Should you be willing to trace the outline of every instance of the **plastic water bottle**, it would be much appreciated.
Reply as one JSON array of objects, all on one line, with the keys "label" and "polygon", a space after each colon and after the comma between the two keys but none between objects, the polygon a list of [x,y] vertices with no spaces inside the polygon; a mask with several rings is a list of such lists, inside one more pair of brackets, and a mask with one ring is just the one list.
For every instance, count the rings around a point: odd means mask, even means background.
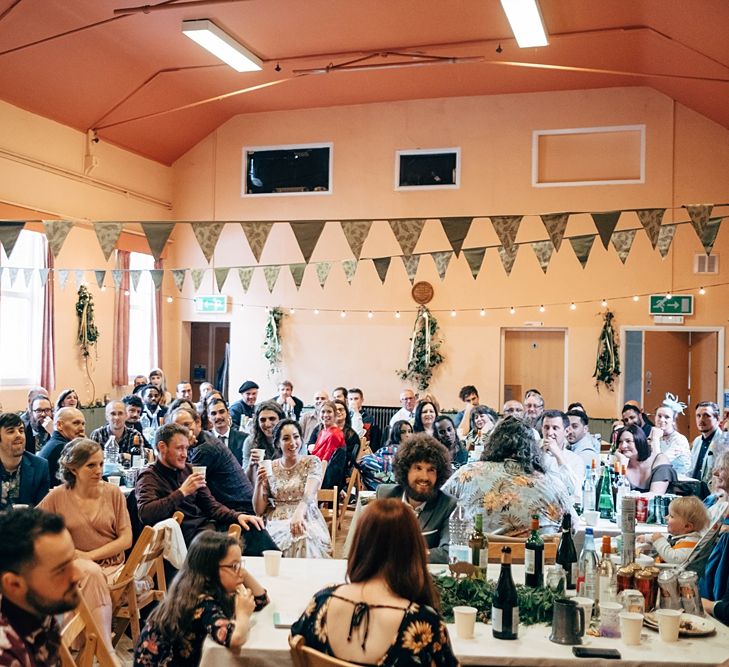
[{"label": "plastic water bottle", "polygon": [[598,557],[595,551],[593,531],[593,527],[587,527],[585,531],[585,538],[584,545],[578,560],[578,572],[577,591],[579,596],[590,598],[597,602],[599,593],[598,584],[598,572],[599,562]]},{"label": "plastic water bottle", "polygon": [[622,504],[623,498],[631,492],[631,487],[626,475],[626,469],[625,465],[621,465],[621,472],[618,478],[617,484],[616,501],[616,514],[619,518],[622,510]]},{"label": "plastic water bottle", "polygon": [[596,502],[596,490],[595,483],[592,476],[590,466],[586,466],[585,477],[582,487],[582,503],[583,517],[585,512],[595,510]]},{"label": "plastic water bottle", "polygon": [[450,541],[449,550],[449,560],[451,563],[456,562],[465,562],[470,563],[471,559],[471,553],[468,544],[469,537],[472,530],[471,522],[466,518],[464,506],[457,505],[450,517],[449,522]]},{"label": "plastic water bottle", "polygon": [[116,438],[112,434],[107,441],[104,447],[104,475],[116,474],[120,470],[119,457],[119,448]]}]

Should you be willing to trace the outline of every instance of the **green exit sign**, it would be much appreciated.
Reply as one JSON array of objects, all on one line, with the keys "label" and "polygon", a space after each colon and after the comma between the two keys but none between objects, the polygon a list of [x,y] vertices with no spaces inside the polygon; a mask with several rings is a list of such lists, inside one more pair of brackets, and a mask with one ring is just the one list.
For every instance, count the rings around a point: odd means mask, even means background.
[{"label": "green exit sign", "polygon": [[676,295],[670,296],[664,295],[650,295],[649,312],[650,315],[693,315],[694,309],[694,297],[691,295]]},{"label": "green exit sign", "polygon": [[203,296],[195,296],[195,312],[202,314],[223,314],[228,312],[228,297],[224,295],[207,295]]}]

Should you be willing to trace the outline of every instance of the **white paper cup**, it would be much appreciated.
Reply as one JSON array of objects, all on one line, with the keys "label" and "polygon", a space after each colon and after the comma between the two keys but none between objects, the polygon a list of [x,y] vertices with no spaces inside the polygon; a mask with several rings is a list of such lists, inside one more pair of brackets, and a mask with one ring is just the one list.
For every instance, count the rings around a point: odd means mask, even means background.
[{"label": "white paper cup", "polygon": [[108,476],[108,479],[107,477],[109,483],[115,486],[120,486],[121,481],[121,477],[119,476]]},{"label": "white paper cup", "polygon": [[201,474],[205,479],[206,475],[206,466],[192,466],[192,470],[193,474]]},{"label": "white paper cup", "polygon": [[264,458],[265,454],[265,449],[261,448],[252,448],[251,451],[251,456],[250,460],[252,464],[257,464],[261,462]]},{"label": "white paper cup", "polygon": [[626,645],[639,645],[641,641],[641,633],[643,621],[643,615],[639,613],[623,611],[619,613],[620,623],[620,629],[622,641]]},{"label": "white paper cup", "polygon": [[583,516],[587,526],[593,527],[597,525],[600,515],[599,511],[589,510],[584,512]]},{"label": "white paper cup", "polygon": [[263,555],[266,575],[271,576],[278,576],[279,573],[282,554],[280,551],[270,550],[262,551]]},{"label": "white paper cup", "polygon": [[477,609],[470,606],[455,606],[453,609],[457,637],[461,639],[470,639],[474,637],[475,624],[476,620]]},{"label": "white paper cup", "polygon": [[262,460],[260,463],[260,467],[265,470],[267,477],[272,477],[272,461],[267,459],[266,460]]},{"label": "white paper cup", "polygon": [[21,504],[15,503],[12,505],[12,509],[18,510],[23,509],[28,509],[30,506],[27,504]]},{"label": "white paper cup", "polygon": [[659,634],[662,641],[667,642],[676,642],[679,636],[680,622],[682,610],[666,609],[659,609],[656,612],[658,618]]},{"label": "white paper cup", "polygon": [[593,612],[594,601],[592,598],[584,597],[573,597],[571,599],[584,609],[585,622],[586,626],[590,622]]}]

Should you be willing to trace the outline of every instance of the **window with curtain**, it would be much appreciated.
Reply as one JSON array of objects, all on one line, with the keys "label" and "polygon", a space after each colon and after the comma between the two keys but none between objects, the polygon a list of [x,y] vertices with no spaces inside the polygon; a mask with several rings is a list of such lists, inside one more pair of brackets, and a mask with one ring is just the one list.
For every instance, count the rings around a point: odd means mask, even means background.
[{"label": "window with curtain", "polygon": [[[0,348],[3,352],[0,368],[0,386],[19,386],[36,385],[40,382],[43,326],[44,291],[37,270],[44,267],[46,244],[44,234],[22,230],[9,260],[3,247],[0,257],[0,265],[4,268],[0,282]],[[35,269],[27,286],[23,269]],[[11,281],[11,267],[20,269]]]},{"label": "window with curtain", "polygon": [[154,258],[150,255],[142,253],[130,252],[129,265],[130,272],[137,270],[142,271],[136,290],[130,279],[129,312],[128,376],[130,381],[138,374],[147,375],[150,369],[158,366],[158,329],[155,288],[148,270],[154,269]]}]

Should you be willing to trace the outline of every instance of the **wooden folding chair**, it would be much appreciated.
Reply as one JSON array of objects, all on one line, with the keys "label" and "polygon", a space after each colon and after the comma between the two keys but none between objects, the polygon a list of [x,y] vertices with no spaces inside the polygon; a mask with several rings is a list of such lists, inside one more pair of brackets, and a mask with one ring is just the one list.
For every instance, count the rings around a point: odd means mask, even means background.
[{"label": "wooden folding chair", "polygon": [[330,527],[331,540],[332,546],[332,556],[334,553],[337,531],[338,505],[339,496],[338,498],[339,490],[336,486],[332,489],[319,489],[317,496],[317,501],[325,520]]},{"label": "wooden folding chair", "polygon": [[[341,529],[344,516],[349,509],[350,501],[353,491],[354,493],[354,504],[352,507],[352,512],[356,508],[356,504],[359,494],[363,489],[359,470],[355,464],[352,470],[347,485],[346,492],[342,501],[342,506],[338,521],[338,529]],[[367,455],[372,453],[369,443],[365,438],[361,438],[359,452],[357,458],[357,464]]]},{"label": "wooden folding chair", "polygon": [[[101,638],[101,633],[82,595],[76,609],[70,619],[63,627],[61,631],[61,643],[59,650],[62,667],[92,667],[95,658],[100,667],[115,667],[117,662],[110,652]],[[76,640],[83,638],[83,647],[74,659],[71,648]]]},{"label": "wooden folding chair", "polygon": [[304,638],[300,635],[289,639],[291,656],[294,667],[356,667],[355,663],[351,663],[334,657],[323,654],[311,648],[305,646]]},{"label": "wooden folding chair", "polygon": [[235,538],[240,541],[242,526],[238,523],[230,524],[228,528],[228,535]]}]

